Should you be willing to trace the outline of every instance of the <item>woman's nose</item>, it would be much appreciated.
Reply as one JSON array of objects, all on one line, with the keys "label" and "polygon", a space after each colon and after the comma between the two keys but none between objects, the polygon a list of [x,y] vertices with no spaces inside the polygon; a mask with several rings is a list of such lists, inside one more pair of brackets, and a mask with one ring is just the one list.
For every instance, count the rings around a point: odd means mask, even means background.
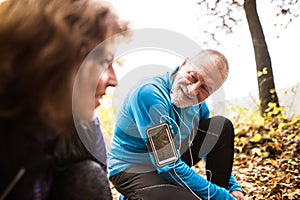
[{"label": "woman's nose", "polygon": [[114,87],[118,85],[118,82],[115,72],[113,68],[111,68],[109,75],[109,86],[110,86]]}]

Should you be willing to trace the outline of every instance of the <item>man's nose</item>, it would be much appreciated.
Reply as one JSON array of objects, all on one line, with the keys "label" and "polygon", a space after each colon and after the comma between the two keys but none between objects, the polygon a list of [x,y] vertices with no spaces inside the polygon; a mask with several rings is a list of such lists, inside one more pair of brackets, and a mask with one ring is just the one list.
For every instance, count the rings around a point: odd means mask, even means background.
[{"label": "man's nose", "polygon": [[200,88],[202,84],[201,81],[199,81],[195,83],[190,86],[190,90],[192,91],[190,91],[193,95],[198,96],[199,92],[200,92]]}]

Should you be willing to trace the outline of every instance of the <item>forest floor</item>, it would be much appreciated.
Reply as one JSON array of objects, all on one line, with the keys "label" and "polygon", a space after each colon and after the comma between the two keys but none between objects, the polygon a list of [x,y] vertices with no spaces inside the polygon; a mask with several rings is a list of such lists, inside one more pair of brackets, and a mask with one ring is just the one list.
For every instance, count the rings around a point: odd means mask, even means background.
[{"label": "forest floor", "polygon": [[[274,120],[269,120],[265,121],[260,125],[254,125],[258,123],[248,122],[239,122],[235,123],[235,156],[233,166],[233,173],[241,186],[248,200],[258,200],[262,199],[281,200],[285,200],[300,199],[300,175],[299,170],[300,162],[300,115],[291,121],[283,118]],[[205,177],[205,163],[201,161],[194,167],[193,167],[196,172]],[[112,187],[113,199],[117,200],[119,195],[115,188]]]}]

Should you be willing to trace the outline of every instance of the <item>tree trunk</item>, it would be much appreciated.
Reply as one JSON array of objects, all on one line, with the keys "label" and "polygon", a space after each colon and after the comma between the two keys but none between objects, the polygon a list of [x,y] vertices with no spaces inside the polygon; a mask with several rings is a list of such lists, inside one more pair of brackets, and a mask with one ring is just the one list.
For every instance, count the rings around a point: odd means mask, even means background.
[{"label": "tree trunk", "polygon": [[270,56],[268,50],[263,31],[257,12],[256,4],[256,0],[245,0],[244,7],[252,39],[254,50],[256,63],[258,82],[259,95],[260,105],[260,110],[262,115],[267,112],[273,110],[268,107],[270,102],[275,103],[276,107],[279,107],[279,102],[275,87],[271,62]]}]

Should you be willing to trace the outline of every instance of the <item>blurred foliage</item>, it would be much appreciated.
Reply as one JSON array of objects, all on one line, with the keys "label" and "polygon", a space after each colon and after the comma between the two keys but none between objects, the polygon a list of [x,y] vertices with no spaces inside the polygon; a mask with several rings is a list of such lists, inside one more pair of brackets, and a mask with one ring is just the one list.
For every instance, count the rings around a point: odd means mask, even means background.
[{"label": "blurred foliage", "polygon": [[97,107],[96,112],[97,113],[99,118],[100,118],[101,128],[104,135],[104,139],[106,144],[107,149],[109,147],[110,141],[113,135],[113,132],[115,123],[115,117],[113,111],[111,96],[111,94],[107,94],[109,95],[105,95],[101,101],[101,106]]}]

